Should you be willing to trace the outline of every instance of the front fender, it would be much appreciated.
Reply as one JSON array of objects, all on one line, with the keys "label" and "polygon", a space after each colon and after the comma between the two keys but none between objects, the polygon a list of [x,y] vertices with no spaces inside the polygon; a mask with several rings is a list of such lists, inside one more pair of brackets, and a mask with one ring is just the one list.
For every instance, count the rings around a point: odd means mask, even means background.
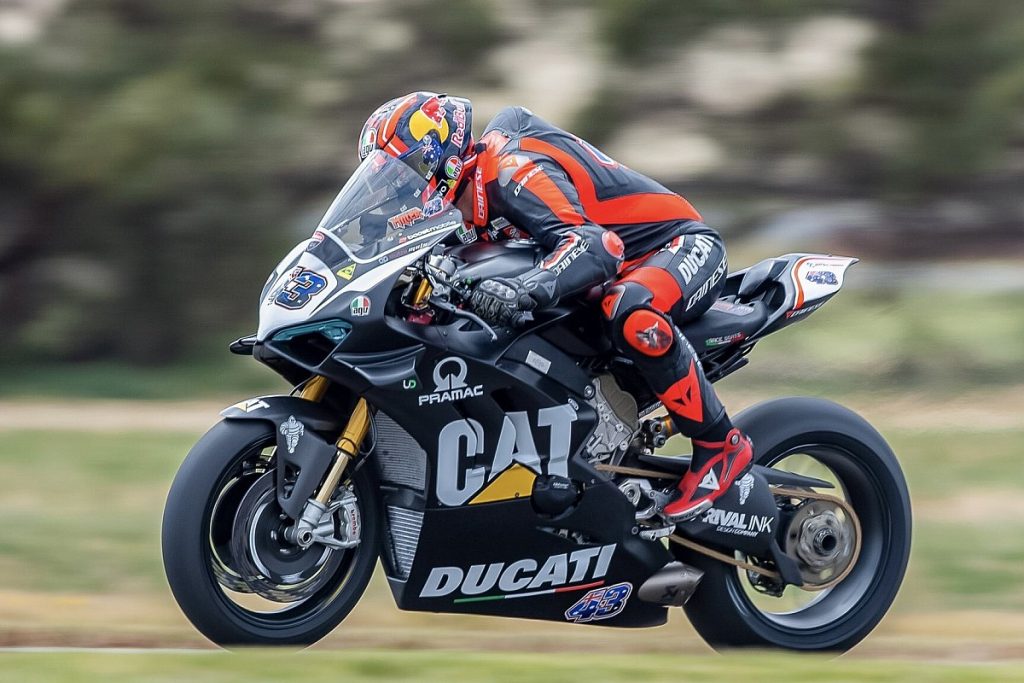
[{"label": "front fender", "polygon": [[[277,500],[283,511],[290,517],[297,520],[307,500],[311,498],[333,462],[337,449],[332,437],[341,430],[345,416],[333,414],[325,405],[294,396],[264,396],[243,401],[221,411],[221,416],[228,420],[258,420],[271,423],[275,432],[277,444]],[[286,489],[284,484],[293,480],[293,485]]]}]

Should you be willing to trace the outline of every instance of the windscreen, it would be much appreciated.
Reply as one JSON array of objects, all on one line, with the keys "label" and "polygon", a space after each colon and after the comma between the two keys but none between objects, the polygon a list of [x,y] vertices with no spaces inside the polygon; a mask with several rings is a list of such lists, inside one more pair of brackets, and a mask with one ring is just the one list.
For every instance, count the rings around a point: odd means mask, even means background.
[{"label": "windscreen", "polygon": [[428,217],[423,201],[429,183],[406,163],[376,149],[361,164],[337,196],[318,226],[318,231],[331,234],[340,240],[353,255],[364,257],[375,250],[373,246],[383,241],[397,231],[401,231]]}]

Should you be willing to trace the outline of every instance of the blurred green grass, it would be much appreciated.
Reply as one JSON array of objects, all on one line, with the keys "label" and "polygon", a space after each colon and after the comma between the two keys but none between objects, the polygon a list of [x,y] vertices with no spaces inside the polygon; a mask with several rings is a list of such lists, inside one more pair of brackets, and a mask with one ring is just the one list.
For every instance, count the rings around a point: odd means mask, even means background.
[{"label": "blurred green grass", "polygon": [[953,393],[977,386],[1018,384],[1024,381],[1024,297],[1013,293],[990,294],[864,289],[841,293],[805,321],[767,337],[750,355],[750,365],[724,381],[723,387],[751,386],[782,387],[805,391],[860,392],[923,390]]},{"label": "blurred green grass", "polygon": [[41,365],[23,364],[10,368],[0,368],[0,397],[33,398],[69,398],[162,400],[233,396],[242,397],[272,393],[287,393],[290,387],[272,371],[251,358],[232,355],[224,345],[223,354],[196,359],[188,363],[151,367],[131,367],[111,362],[58,365]]},{"label": "blurred green grass", "polygon": [[[5,493],[0,498],[0,518],[5,519],[5,531],[0,537],[0,583],[25,591],[155,595],[166,590],[159,556],[159,526],[165,496],[178,465],[199,434],[187,433],[103,433],[11,431],[0,433],[0,481],[5,481]],[[898,608],[915,612],[959,608],[1003,610],[1024,610],[1024,549],[1018,541],[1024,534],[1024,518],[999,511],[1009,482],[1024,481],[1024,463],[1017,446],[1024,438],[1024,428],[990,433],[947,432],[940,436],[887,428],[881,425],[906,469],[916,511],[915,539],[910,572]],[[986,501],[988,491],[1004,492],[1000,497]]]},{"label": "blurred green grass", "polygon": [[111,653],[20,653],[0,655],[0,665],[7,676],[22,683],[59,683],[98,680],[223,682],[354,681],[403,681],[452,683],[486,681],[518,683],[575,683],[584,678],[589,681],[668,681],[695,680],[700,682],[786,680],[791,683],[845,681],[901,682],[911,680],[927,683],[968,683],[984,681],[1020,681],[1020,665],[1008,664],[973,665],[859,660],[836,660],[807,655],[797,657],[775,654],[680,657],[661,655],[560,654],[554,655],[433,651],[404,652],[380,651],[306,652],[299,661],[279,652],[251,651],[240,654],[216,653],[136,653],[127,655]]}]

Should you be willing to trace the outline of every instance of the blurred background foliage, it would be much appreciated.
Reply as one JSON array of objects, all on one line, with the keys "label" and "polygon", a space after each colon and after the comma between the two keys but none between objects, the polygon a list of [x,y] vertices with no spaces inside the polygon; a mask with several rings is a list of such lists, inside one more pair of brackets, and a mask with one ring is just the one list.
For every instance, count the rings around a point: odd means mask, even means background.
[{"label": "blurred background foliage", "polygon": [[[1021,438],[1024,374],[1024,3],[1018,0],[270,0],[0,0],[0,477],[9,487],[0,498],[0,645],[196,646],[204,643],[171,602],[158,562],[160,502],[182,457],[225,400],[284,389],[271,371],[226,351],[226,341],[254,331],[260,286],[281,256],[310,233],[355,164],[359,126],[381,102],[416,89],[444,90],[473,98],[477,134],[500,108],[517,103],[600,144],[611,155],[686,195],[726,238],[734,269],[786,251],[828,251],[860,257],[841,296],[797,327],[761,342],[749,367],[723,381],[720,393],[731,410],[786,392],[829,396],[862,411],[891,441],[908,475],[915,506],[915,556],[895,611],[860,652],[932,659],[1022,657],[1024,576]],[[448,616],[397,614],[381,576],[351,620],[328,641],[334,647],[444,648],[578,650],[593,671],[593,651],[631,652],[621,675],[636,677],[637,653],[702,651],[691,631],[666,637]]]},{"label": "blurred background foliage", "polygon": [[[465,94],[476,102],[476,132],[502,106],[520,104],[603,145],[612,155],[686,194],[727,237],[736,267],[784,250],[828,249],[862,256],[860,310],[868,321],[885,312],[877,306],[924,282],[967,289],[984,302],[992,289],[1017,291],[1024,240],[1024,5],[1017,0],[858,0],[853,2],[784,0],[600,0],[596,2],[438,0],[175,0],[8,0],[0,5],[0,331],[0,371],[11,384],[26,367],[196,364],[255,326],[256,296],[273,263],[312,228],[353,165],[359,125],[379,103],[417,88]],[[897,368],[947,367],[965,345],[938,335],[926,363],[914,340],[895,340],[888,352]],[[986,258],[988,279],[962,271],[965,259]],[[978,307],[960,299],[957,308],[968,315]],[[981,370],[1006,367],[1002,356]]]}]

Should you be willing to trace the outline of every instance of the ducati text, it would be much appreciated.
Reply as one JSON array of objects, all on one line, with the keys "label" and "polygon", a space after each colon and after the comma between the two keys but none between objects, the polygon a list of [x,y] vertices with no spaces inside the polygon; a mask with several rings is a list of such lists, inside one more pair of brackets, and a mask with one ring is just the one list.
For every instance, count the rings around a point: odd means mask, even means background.
[{"label": "ducati text", "polygon": [[496,589],[506,594],[535,591],[539,594],[551,593],[559,587],[602,578],[606,575],[617,544],[582,548],[571,553],[551,555],[542,561],[528,558],[507,563],[475,564],[466,569],[458,567],[433,567],[418,597],[433,598],[456,594],[467,596],[481,595]]}]

